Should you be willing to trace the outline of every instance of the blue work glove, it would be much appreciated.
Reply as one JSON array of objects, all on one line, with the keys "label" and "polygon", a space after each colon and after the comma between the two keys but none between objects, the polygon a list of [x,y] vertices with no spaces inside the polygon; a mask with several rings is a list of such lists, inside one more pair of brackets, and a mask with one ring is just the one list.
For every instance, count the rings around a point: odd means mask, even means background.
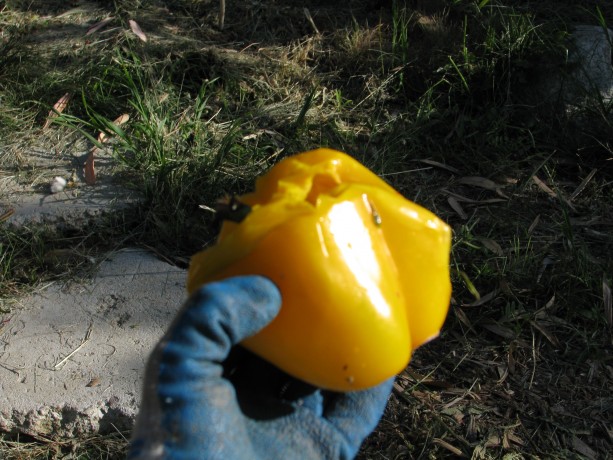
[{"label": "blue work glove", "polygon": [[148,363],[141,408],[132,437],[130,458],[157,459],[161,458],[184,459],[260,460],[287,459],[349,459],[355,456],[363,440],[376,426],[382,414],[391,390],[392,380],[368,390],[343,394],[323,391],[291,377],[236,344],[265,327],[278,313],[281,301],[279,291],[270,280],[257,276],[244,276],[205,285],[189,299],[162,340],[155,349]]}]

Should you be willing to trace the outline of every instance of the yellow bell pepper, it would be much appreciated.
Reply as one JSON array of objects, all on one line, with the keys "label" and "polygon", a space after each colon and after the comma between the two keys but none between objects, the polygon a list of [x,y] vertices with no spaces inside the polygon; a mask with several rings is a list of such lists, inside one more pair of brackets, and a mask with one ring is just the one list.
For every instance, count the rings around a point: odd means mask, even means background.
[{"label": "yellow bell pepper", "polygon": [[451,292],[449,261],[451,234],[449,227],[432,213],[407,200],[382,180],[347,154],[322,148],[284,159],[256,181],[255,192],[239,197],[238,201],[249,206],[251,210],[241,222],[224,221],[217,244],[193,256],[188,273],[188,292],[192,292],[206,282],[243,274],[262,274],[276,283],[282,295],[282,305],[279,315],[262,331],[241,343],[248,349],[295,377],[323,388],[338,391],[352,391],[374,386],[398,373],[409,363],[412,350],[438,335],[447,313]]}]

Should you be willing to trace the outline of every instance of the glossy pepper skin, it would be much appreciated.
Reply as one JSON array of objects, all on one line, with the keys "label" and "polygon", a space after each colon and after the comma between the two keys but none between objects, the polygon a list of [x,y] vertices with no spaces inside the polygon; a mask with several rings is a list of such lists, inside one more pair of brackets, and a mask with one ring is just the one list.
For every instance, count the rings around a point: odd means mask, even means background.
[{"label": "glossy pepper skin", "polygon": [[350,156],[333,150],[321,148],[284,159],[256,181],[255,192],[240,197],[239,201],[252,207],[250,213],[239,223],[224,221],[217,244],[193,256],[188,273],[188,292],[192,292],[205,283],[237,275],[256,274],[268,277],[280,288],[282,305],[279,315],[264,330],[242,342],[244,346],[293,376],[319,387],[336,391],[354,391],[377,385],[402,370],[409,362],[412,350],[438,335],[447,313],[451,292],[449,265],[451,234],[449,227],[432,213],[407,200],[382,180]]}]

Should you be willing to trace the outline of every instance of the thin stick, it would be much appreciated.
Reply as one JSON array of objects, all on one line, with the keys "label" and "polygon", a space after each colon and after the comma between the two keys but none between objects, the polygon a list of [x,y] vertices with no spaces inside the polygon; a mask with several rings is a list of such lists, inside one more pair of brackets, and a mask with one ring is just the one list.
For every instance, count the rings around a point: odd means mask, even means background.
[{"label": "thin stick", "polygon": [[80,345],[70,353],[67,356],[54,366],[55,371],[56,370],[62,366],[66,362],[84,346],[89,340],[92,330],[92,324],[90,324],[85,336]]}]

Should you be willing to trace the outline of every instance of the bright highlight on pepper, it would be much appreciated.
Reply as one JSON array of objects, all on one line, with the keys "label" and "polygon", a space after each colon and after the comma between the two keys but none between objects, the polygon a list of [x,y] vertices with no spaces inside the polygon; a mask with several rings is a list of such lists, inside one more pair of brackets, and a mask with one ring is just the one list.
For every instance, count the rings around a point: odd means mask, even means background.
[{"label": "bright highlight on pepper", "polygon": [[451,292],[449,272],[451,229],[431,212],[407,200],[386,183],[350,156],[337,151],[322,148],[284,159],[257,180],[254,192],[237,198],[230,207],[243,213],[239,219],[224,220],[217,244],[193,256],[189,269],[187,288],[190,293],[205,283],[237,275],[256,274],[268,277],[279,287],[282,297],[281,311],[272,323],[259,333],[243,342],[243,346],[295,377],[322,388],[338,391],[353,391],[377,385],[405,368],[414,349],[438,335],[447,314]]}]

